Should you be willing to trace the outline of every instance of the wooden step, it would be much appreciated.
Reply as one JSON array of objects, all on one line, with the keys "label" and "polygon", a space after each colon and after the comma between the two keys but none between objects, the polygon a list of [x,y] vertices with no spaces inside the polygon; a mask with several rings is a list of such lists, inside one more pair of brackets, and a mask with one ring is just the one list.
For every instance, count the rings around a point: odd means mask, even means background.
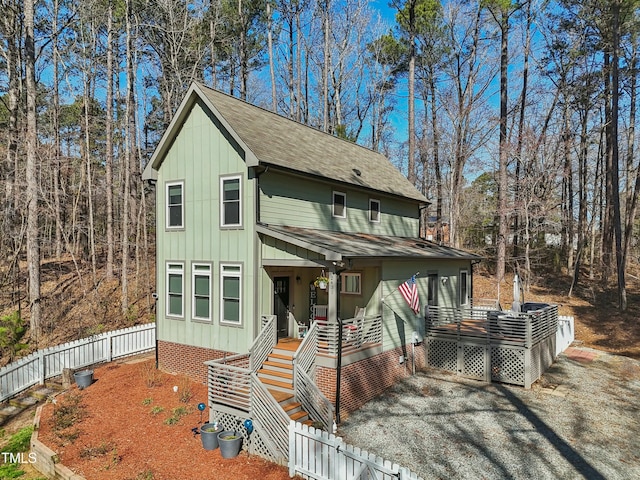
[{"label": "wooden step", "polygon": [[283,392],[283,391],[268,389],[269,392],[278,403],[282,405],[283,404],[291,399],[295,398],[294,397],[293,393],[289,392]]},{"label": "wooden step", "polygon": [[302,404],[298,402],[293,401],[285,404],[286,405],[282,405],[284,411],[288,413],[288,414],[293,413],[302,409]]},{"label": "wooden step", "polygon": [[287,360],[291,362],[293,362],[293,357],[294,356],[289,353],[285,352],[283,353],[279,353],[274,350],[273,349],[269,355],[269,356],[274,358],[278,358],[282,360]]},{"label": "wooden step", "polygon": [[275,380],[268,378],[261,378],[262,383],[264,383],[270,389],[278,390],[286,392],[292,392],[292,382],[288,382],[290,383]]},{"label": "wooden step", "polygon": [[301,422],[308,419],[308,415],[305,411],[300,411],[293,414],[289,415],[290,418],[295,421],[299,421]]},{"label": "wooden step", "polygon": [[274,370],[281,371],[287,373],[292,372],[293,368],[293,364],[291,363],[277,362],[268,360],[263,363],[262,368],[269,367],[268,370]]},{"label": "wooden step", "polygon": [[292,361],[293,357],[293,352],[288,351],[283,349],[279,349],[276,345],[272,351],[272,353],[268,356],[272,357],[277,355],[279,357],[283,359],[287,359],[287,361]]},{"label": "wooden step", "polygon": [[275,379],[291,380],[293,383],[293,374],[289,371],[283,371],[275,369],[271,369],[261,368],[258,372],[258,376],[262,378],[263,377],[276,377]]}]

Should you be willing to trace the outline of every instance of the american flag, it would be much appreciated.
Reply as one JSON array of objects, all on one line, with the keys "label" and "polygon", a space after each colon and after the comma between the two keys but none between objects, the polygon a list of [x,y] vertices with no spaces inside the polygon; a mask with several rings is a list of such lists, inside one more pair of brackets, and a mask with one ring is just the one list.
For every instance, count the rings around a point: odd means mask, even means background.
[{"label": "american flag", "polygon": [[419,299],[415,277],[415,275],[403,283],[398,287],[400,292],[407,303],[413,311],[417,314],[420,310]]}]

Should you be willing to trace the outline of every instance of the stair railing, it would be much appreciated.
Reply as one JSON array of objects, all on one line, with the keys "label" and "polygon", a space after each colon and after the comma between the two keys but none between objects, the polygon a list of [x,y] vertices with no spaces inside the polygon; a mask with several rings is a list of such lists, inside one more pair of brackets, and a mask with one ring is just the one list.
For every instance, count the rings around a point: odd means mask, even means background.
[{"label": "stair railing", "polygon": [[251,377],[252,390],[251,407],[250,414],[257,429],[264,443],[272,456],[277,462],[282,463],[282,460],[288,460],[289,448],[289,434],[288,430],[290,419],[279,403],[275,400],[266,387],[260,380],[256,374],[252,372]]},{"label": "stair railing", "polygon": [[294,375],[294,390],[296,398],[302,405],[302,407],[310,416],[313,420],[321,422],[325,431],[330,431],[333,424],[334,413],[334,408],[330,401],[325,397],[317,386],[314,380],[315,376],[315,361],[318,350],[318,324],[314,322],[293,357]]},{"label": "stair railing", "polygon": [[276,315],[263,315],[261,318],[262,329],[254,341],[249,350],[250,368],[253,373],[257,372],[262,366],[277,343],[277,334]]}]

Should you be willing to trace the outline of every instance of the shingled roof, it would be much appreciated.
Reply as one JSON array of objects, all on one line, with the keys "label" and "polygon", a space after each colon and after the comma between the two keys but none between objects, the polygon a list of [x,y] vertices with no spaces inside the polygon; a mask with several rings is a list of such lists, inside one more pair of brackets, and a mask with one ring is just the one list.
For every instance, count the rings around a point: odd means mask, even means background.
[{"label": "shingled roof", "polygon": [[423,202],[429,202],[399,171],[385,156],[356,144],[325,133],[197,83],[193,83],[145,170],[144,178],[155,178],[153,170],[157,171],[173,138],[195,101],[200,98],[245,152],[245,159],[248,165],[256,164],[271,165],[293,171],[325,178]]}]

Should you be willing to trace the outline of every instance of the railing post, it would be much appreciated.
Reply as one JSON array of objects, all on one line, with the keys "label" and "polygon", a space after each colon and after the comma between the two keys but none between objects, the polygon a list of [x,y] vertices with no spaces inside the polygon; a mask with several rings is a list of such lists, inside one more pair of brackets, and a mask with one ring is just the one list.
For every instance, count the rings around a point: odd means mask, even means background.
[{"label": "railing post", "polygon": [[113,357],[112,335],[111,332],[107,332],[106,341],[107,339],[107,362],[111,362]]},{"label": "railing post", "polygon": [[44,350],[39,350],[38,353],[38,368],[40,369],[39,382],[40,385],[44,385],[46,378],[46,363],[45,365],[46,358],[44,354]]}]

